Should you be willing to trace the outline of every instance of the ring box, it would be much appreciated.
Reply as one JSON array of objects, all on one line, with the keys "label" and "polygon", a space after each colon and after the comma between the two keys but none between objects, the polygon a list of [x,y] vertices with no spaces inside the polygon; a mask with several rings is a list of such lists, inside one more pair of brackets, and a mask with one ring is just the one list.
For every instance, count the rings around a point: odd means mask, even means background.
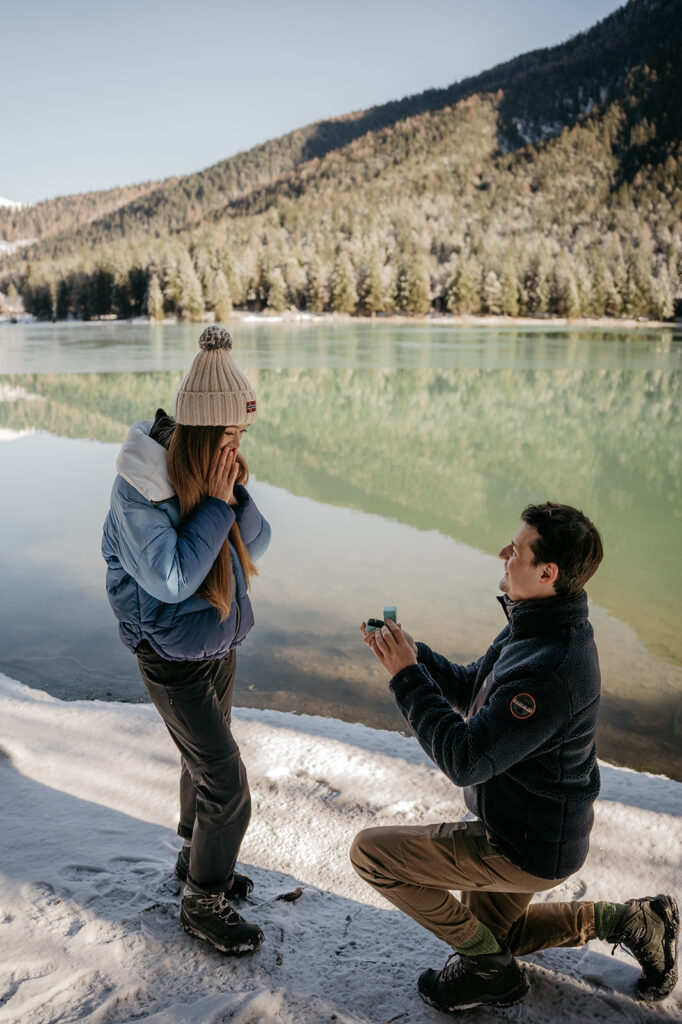
[{"label": "ring box", "polygon": [[377,619],[371,618],[367,620],[365,629],[366,635],[384,626],[388,619],[397,623],[397,610],[396,606],[385,606],[383,612],[383,619]]}]

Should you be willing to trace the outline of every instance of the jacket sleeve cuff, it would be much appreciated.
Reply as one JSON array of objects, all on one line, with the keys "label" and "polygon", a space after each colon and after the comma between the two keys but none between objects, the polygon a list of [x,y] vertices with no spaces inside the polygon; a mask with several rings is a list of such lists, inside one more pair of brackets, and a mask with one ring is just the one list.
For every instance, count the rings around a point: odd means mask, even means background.
[{"label": "jacket sleeve cuff", "polygon": [[432,649],[422,642],[416,642],[417,652],[417,660],[419,664],[427,664],[432,656]]},{"label": "jacket sleeve cuff", "polygon": [[203,508],[210,512],[211,516],[217,515],[223,520],[229,531],[235,520],[235,510],[224,501],[222,499],[211,496],[206,496],[203,502]]},{"label": "jacket sleeve cuff", "polygon": [[438,687],[426,669],[421,664],[410,665],[398,672],[391,680],[389,686],[398,701],[404,703],[416,686],[430,685],[435,691],[440,692]]},{"label": "jacket sleeve cuff", "polygon": [[260,532],[262,517],[249,493],[243,485],[235,485],[234,494],[238,504],[232,507],[244,543],[248,544]]},{"label": "jacket sleeve cuff", "polygon": [[233,488],[233,493],[238,503],[237,506],[233,506],[236,511],[241,511],[251,501],[250,496],[246,488],[240,484],[235,484]]}]

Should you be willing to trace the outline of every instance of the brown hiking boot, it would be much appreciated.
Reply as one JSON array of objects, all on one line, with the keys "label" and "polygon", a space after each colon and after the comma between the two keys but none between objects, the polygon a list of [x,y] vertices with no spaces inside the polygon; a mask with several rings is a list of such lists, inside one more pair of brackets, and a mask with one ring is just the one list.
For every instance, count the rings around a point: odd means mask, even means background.
[{"label": "brown hiking boot", "polygon": [[619,944],[636,959],[642,968],[642,973],[637,982],[637,996],[644,1001],[657,1001],[666,997],[673,989],[677,981],[677,960],[680,920],[677,902],[672,896],[660,894],[652,898],[634,899],[626,902],[627,909],[613,934],[608,936],[607,941],[614,943],[612,954]]}]

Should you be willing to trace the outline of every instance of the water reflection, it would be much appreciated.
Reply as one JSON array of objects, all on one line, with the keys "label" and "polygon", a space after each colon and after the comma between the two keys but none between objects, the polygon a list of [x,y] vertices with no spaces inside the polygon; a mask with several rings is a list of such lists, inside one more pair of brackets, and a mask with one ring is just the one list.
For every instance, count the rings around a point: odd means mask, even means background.
[{"label": "water reflection", "polygon": [[[263,411],[245,443],[245,451],[257,478],[313,499],[397,519],[422,530],[432,529],[494,555],[514,531],[521,508],[529,501],[557,498],[585,508],[603,531],[607,557],[591,587],[595,600],[635,629],[652,651],[682,664],[682,636],[677,595],[682,511],[680,392],[682,373],[658,370],[612,371],[412,370],[249,370]],[[121,442],[131,421],[151,416],[159,403],[170,409],[183,372],[165,373],[10,375],[0,379],[0,390],[14,399],[0,403],[0,428],[45,430],[59,435]]]},{"label": "water reflection", "polygon": [[[680,565],[680,397],[682,345],[671,332],[593,333],[535,329],[460,332],[421,327],[281,325],[241,324],[238,355],[258,393],[261,414],[245,443],[257,497],[273,525],[274,541],[254,589],[258,628],[242,652],[238,684],[241,704],[303,710],[389,727],[402,727],[382,673],[357,639],[356,625],[364,616],[396,602],[403,622],[450,657],[466,661],[480,654],[499,627],[497,551],[515,530],[524,503],[551,497],[584,507],[602,529],[608,557],[589,588],[605,680],[600,753],[611,760],[682,777],[681,721],[682,643],[676,592]],[[0,447],[3,499],[0,670],[64,697],[143,698],[135,663],[120,644],[104,592],[99,542],[118,447],[130,423],[171,402],[196,346],[196,326],[151,329],[146,325],[75,325],[65,328],[2,329],[1,367],[16,371],[0,376],[0,439],[38,430]]]},{"label": "water reflection", "polygon": [[[466,662],[481,654],[504,621],[495,597],[500,571],[497,559],[434,531],[422,531],[402,523],[297,496],[255,479],[251,490],[273,525],[273,544],[263,560],[261,577],[253,583],[257,628],[239,653],[238,703],[323,714],[382,727],[404,727],[387,688],[387,678],[359,639],[358,622],[390,603],[396,603],[402,623],[451,658]],[[120,643],[104,590],[104,567],[99,556],[100,528],[106,510],[118,446],[34,433],[0,446],[3,477],[10,480],[0,544],[4,585],[0,605],[4,628],[0,636],[0,671],[66,698],[144,699],[135,661]],[[605,611],[590,597],[604,675],[604,701],[598,750],[609,760],[682,778],[680,693],[681,668],[651,654],[634,631]]]},{"label": "water reflection", "polygon": [[[243,319],[228,325],[235,336],[239,362],[246,368],[337,368],[366,367],[396,369],[559,369],[569,367],[591,369],[680,369],[682,365],[682,331],[678,328],[624,330],[619,328],[577,329],[546,324],[455,327],[446,323],[399,323],[382,321],[346,323],[314,318],[276,323],[258,318],[251,321]],[[0,373],[71,373],[186,369],[195,352],[199,330],[196,324],[153,325],[123,322],[0,325]]]}]

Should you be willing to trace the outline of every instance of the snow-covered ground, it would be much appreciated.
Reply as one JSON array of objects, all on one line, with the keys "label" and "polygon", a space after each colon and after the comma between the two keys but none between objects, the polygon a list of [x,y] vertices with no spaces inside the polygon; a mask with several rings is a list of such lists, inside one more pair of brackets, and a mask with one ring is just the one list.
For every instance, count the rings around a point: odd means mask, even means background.
[{"label": "snow-covered ground", "polygon": [[[368,825],[456,820],[465,813],[459,792],[429,763],[414,739],[331,720],[270,711],[236,710],[234,728],[250,777],[255,812],[242,849],[242,866],[256,880],[253,897],[241,912],[262,925],[267,939],[260,951],[244,959],[226,958],[183,933],[179,923],[180,885],[174,878],[177,754],[152,706],[96,702],[63,702],[0,675],[0,1023],[42,1024],[77,1021],[104,1024],[142,1020],[151,1024],[314,1024],[327,1021],[342,1024],[436,1024],[446,1018],[420,1001],[414,983],[425,966],[441,966],[450,950],[367,889],[353,873],[346,854],[356,830]],[[579,876],[539,899],[613,899],[679,890],[682,841],[682,784],[605,765],[590,856]],[[532,989],[523,1006],[507,1013],[531,1024],[682,1020],[680,989],[663,1003],[648,1007],[631,998],[638,968],[620,949],[613,959],[605,942],[577,949],[551,950],[526,958]],[[500,1018],[478,1009],[460,1017],[481,1024]],[[295,903],[276,899],[298,887],[304,892]]]}]

